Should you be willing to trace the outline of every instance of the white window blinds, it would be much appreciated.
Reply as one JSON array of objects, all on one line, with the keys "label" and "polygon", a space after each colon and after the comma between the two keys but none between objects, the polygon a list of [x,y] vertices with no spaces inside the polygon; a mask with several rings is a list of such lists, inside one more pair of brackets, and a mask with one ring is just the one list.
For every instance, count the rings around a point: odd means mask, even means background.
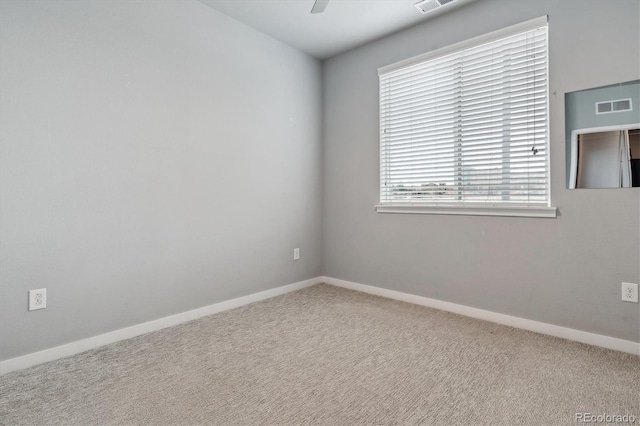
[{"label": "white window blinds", "polygon": [[480,205],[549,206],[548,128],[547,117],[547,23],[544,17],[429,54],[380,69],[380,132],[381,183],[380,200],[382,205],[439,205],[476,206]]}]

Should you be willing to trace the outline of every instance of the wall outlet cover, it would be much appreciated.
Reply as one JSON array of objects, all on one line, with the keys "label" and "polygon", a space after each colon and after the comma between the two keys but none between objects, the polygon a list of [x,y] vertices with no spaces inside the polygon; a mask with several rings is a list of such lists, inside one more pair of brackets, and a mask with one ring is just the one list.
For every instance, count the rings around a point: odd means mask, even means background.
[{"label": "wall outlet cover", "polygon": [[41,289],[31,290],[29,292],[29,306],[28,310],[30,311],[42,309],[46,308],[46,288]]},{"label": "wall outlet cover", "polygon": [[628,302],[639,303],[638,294],[638,284],[632,283],[622,282],[622,300]]}]

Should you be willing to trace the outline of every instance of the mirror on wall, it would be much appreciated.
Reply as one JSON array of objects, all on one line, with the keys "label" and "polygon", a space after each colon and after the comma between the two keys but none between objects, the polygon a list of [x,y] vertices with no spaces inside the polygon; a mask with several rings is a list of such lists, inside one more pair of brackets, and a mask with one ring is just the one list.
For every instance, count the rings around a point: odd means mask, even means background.
[{"label": "mirror on wall", "polygon": [[565,115],[567,163],[567,187],[571,189],[586,188],[621,188],[640,187],[640,80],[627,82],[569,93],[565,93]]}]

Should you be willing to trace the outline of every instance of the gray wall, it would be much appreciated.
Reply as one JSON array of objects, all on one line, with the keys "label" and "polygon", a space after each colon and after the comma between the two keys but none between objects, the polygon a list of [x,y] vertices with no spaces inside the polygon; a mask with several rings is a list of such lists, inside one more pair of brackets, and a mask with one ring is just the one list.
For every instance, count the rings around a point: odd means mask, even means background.
[{"label": "gray wall", "polygon": [[[196,1],[0,1],[0,171],[0,268],[0,359],[6,359],[209,304],[318,276],[321,256],[321,67],[318,61],[234,21]],[[47,287],[48,309],[27,313],[27,290]],[[301,247],[302,260],[292,261],[292,248]]]},{"label": "gray wall", "polygon": [[[578,0],[480,0],[424,23],[330,59],[324,63],[324,110],[325,154],[323,264],[325,275],[339,278],[639,342],[639,305],[620,301],[620,282],[640,282],[639,190],[565,190],[564,93],[636,79],[640,74],[640,3],[636,0],[610,2]],[[545,14],[549,16],[550,58],[550,139],[552,202],[561,212],[557,219],[422,215],[378,214],[373,211],[379,195],[378,81],[376,68]]]},{"label": "gray wall", "polygon": [[[640,191],[565,191],[564,93],[638,78],[640,71],[639,2],[483,0],[325,62],[323,75],[317,61],[193,1],[78,2],[1,0],[0,13],[0,360],[323,274],[637,341],[639,305],[620,302],[620,281],[640,282]],[[543,14],[550,14],[552,199],[562,215],[556,220],[488,217],[381,215],[372,210],[378,199],[378,67]],[[27,290],[47,287],[48,309],[27,313]],[[302,247],[302,260],[291,261],[291,248]],[[321,96],[324,103],[324,123],[321,129]]]}]

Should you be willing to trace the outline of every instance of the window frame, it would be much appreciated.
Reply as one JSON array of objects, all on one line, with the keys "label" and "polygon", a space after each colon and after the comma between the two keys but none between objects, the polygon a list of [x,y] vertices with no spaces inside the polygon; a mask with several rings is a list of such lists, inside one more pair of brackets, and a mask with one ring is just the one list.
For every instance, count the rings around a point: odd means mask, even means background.
[{"label": "window frame", "polygon": [[[413,202],[409,203],[387,202],[382,202],[382,173],[379,173],[379,202],[375,207],[377,213],[426,214],[466,215],[557,218],[557,208],[551,206],[551,183],[549,103],[549,37],[547,31],[546,46],[546,105],[546,155],[547,199],[545,203],[511,205],[507,203],[494,202],[482,203],[447,203],[442,201],[432,202]],[[382,75],[411,66],[477,46],[544,26],[548,26],[548,20],[546,15],[479,36],[379,68],[377,74]],[[382,146],[383,140],[381,131],[380,140],[379,164],[382,169]],[[382,106],[379,98],[379,108]]]}]

